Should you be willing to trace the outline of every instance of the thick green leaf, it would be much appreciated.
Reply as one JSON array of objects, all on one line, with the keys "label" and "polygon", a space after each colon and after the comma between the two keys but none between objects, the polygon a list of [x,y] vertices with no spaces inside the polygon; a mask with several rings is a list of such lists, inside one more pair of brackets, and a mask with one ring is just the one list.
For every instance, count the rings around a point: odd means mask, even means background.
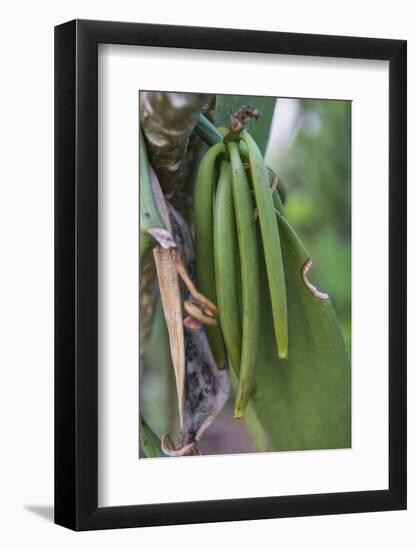
[{"label": "thick green leaf", "polygon": [[277,357],[266,275],[264,265],[262,270],[261,285],[263,289],[259,351],[256,381],[260,396],[253,404],[259,419],[268,435],[274,449],[281,451],[316,449],[346,448],[351,446],[351,370],[345,346],[330,299],[318,299],[305,286],[301,273],[304,261],[291,229],[288,225],[280,224],[288,302],[289,340],[288,360],[281,360]]},{"label": "thick green leaf", "polygon": [[246,426],[251,437],[254,446],[258,452],[265,452],[269,450],[268,439],[264,429],[258,418],[255,410],[252,404],[253,403],[249,403],[244,415]]},{"label": "thick green leaf", "polygon": [[227,95],[217,95],[214,119],[217,126],[230,127],[230,114],[237,111],[244,106],[248,106],[259,109],[261,116],[258,120],[252,120],[248,122],[247,129],[255,140],[262,154],[264,155],[268,141],[271,123],[276,101],[274,97]]},{"label": "thick green leaf", "polygon": [[139,387],[141,412],[145,418],[150,420],[153,431],[159,434],[168,433],[178,436],[174,429],[178,423],[177,399],[175,379],[170,350],[169,338],[160,295],[158,292],[154,305],[150,332],[148,337],[141,349],[141,356],[142,368],[140,372],[140,383]]},{"label": "thick green leaf", "polygon": [[142,416],[140,414],[140,423],[139,430],[140,446],[147,458],[163,457],[160,441],[156,434],[152,430]]}]

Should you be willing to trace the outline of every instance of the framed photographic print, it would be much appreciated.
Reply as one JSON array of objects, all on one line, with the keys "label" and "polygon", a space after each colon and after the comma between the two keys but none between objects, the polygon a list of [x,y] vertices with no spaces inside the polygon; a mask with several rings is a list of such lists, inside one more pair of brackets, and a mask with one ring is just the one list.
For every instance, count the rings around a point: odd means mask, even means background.
[{"label": "framed photographic print", "polygon": [[406,508],[406,41],[76,20],[55,28],[55,304],[55,523],[79,530],[393,510]]}]

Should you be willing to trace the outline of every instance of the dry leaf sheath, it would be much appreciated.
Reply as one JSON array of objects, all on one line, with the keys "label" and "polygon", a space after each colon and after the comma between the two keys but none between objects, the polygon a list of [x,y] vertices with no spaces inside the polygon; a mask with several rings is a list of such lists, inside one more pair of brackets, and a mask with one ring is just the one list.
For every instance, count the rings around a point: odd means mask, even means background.
[{"label": "dry leaf sheath", "polygon": [[[184,302],[193,304],[194,308],[198,307],[195,303],[201,297],[200,307],[208,307],[210,314],[216,313],[217,309],[198,292],[193,282],[195,273],[193,244],[191,236],[184,220],[174,208],[165,201],[156,177],[152,172],[152,179],[155,199],[165,225],[172,234],[177,246],[175,250],[165,250],[158,246],[154,249],[154,255],[162,301],[170,342],[171,354],[176,379],[180,420],[180,439],[178,448],[173,447],[171,440],[164,435],[162,442],[162,448],[167,455],[174,456],[193,454],[198,454],[197,441],[223,407],[228,397],[230,383],[228,371],[218,369],[209,346],[205,329],[188,328],[183,322],[182,306]],[[180,280],[178,273],[178,261],[188,275]],[[214,320],[206,315],[202,315],[208,319]],[[188,279],[193,283],[190,287]]]}]

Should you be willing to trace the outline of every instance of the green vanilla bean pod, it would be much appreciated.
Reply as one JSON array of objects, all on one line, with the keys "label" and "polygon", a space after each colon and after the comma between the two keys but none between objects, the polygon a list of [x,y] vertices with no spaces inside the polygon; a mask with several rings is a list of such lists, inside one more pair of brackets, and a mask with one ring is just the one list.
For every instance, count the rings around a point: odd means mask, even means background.
[{"label": "green vanilla bean pod", "polygon": [[234,414],[235,418],[241,418],[253,393],[256,362],[258,350],[260,303],[259,272],[259,262],[256,231],[254,216],[254,206],[252,202],[248,181],[241,160],[237,144],[232,142],[228,146],[232,169],[232,184],[241,266],[242,292],[242,335],[241,360]]},{"label": "green vanilla bean pod", "polygon": [[194,129],[195,133],[209,145],[214,145],[223,141],[223,136],[212,122],[205,117],[202,113],[199,113],[196,124]]},{"label": "green vanilla bean pod", "polygon": [[151,169],[149,164],[145,141],[142,132],[140,131],[139,139],[140,153],[139,165],[140,185],[140,261],[142,265],[151,249],[158,243],[164,248],[172,248],[176,246],[169,231],[166,229],[156,205],[152,185]]},{"label": "green vanilla bean pod", "polygon": [[272,195],[269,185],[269,175],[262,156],[254,140],[247,131],[242,131],[242,138],[246,144],[249,152],[250,168],[261,232],[265,261],[273,315],[275,335],[278,353],[278,357],[284,359],[288,357],[288,324],[287,301],[284,270],[279,232]]},{"label": "green vanilla bean pod", "polygon": [[[196,180],[194,202],[195,255],[198,287],[201,293],[213,303],[217,304],[215,277],[213,236],[213,217],[214,181],[216,162],[221,154],[226,151],[224,143],[218,143],[210,148],[201,161]],[[227,367],[227,358],[220,326],[206,326],[209,344],[218,368],[223,369]]]},{"label": "green vanilla bean pod", "polygon": [[214,215],[214,244],[215,274],[217,301],[219,312],[221,329],[229,356],[235,373],[239,376],[241,356],[242,335],[241,331],[240,306],[239,292],[241,287],[240,280],[240,268],[239,255],[233,198],[231,166],[229,160],[222,160],[220,174],[217,186]]},{"label": "green vanilla bean pod", "polygon": [[305,286],[316,299],[326,300],[330,297],[328,294],[320,291],[308,280],[308,273],[312,266],[312,260],[298,235],[283,214],[282,203],[281,204],[281,210],[279,209],[280,199],[278,192],[274,191],[274,202],[276,215],[280,229],[280,233],[287,241],[289,243],[288,252],[300,266],[300,275]]},{"label": "green vanilla bean pod", "polygon": [[241,158],[243,162],[249,162],[249,153],[248,148],[245,142],[241,140],[239,143],[239,150]]},{"label": "green vanilla bean pod", "polygon": [[285,213],[283,203],[277,188],[276,190],[274,190],[272,194],[274,206],[277,211],[285,218]]}]

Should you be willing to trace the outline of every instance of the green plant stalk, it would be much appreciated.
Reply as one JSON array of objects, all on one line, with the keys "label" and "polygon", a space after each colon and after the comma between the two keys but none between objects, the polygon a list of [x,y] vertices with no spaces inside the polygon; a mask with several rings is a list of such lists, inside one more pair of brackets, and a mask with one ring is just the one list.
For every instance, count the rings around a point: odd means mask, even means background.
[{"label": "green plant stalk", "polygon": [[149,162],[146,148],[145,139],[140,129],[139,141],[140,153],[139,165],[140,185],[140,263],[143,265],[150,251],[157,242],[152,234],[153,232],[165,234],[167,231],[157,208],[152,188],[152,183],[149,166]]},{"label": "green plant stalk", "polygon": [[284,359],[288,357],[288,323],[287,302],[284,269],[279,232],[275,212],[272,194],[269,187],[269,176],[262,156],[255,142],[247,131],[242,131],[242,138],[246,144],[249,152],[250,167],[261,232],[271,302],[273,314],[276,344],[279,358]]},{"label": "green plant stalk", "polygon": [[234,414],[235,418],[241,418],[253,393],[256,362],[258,349],[259,327],[259,298],[260,294],[259,281],[259,262],[256,229],[254,219],[254,210],[247,178],[241,160],[237,143],[230,143],[228,147],[232,168],[232,185],[241,264],[242,296],[242,333],[241,362]]},{"label": "green plant stalk", "polygon": [[223,136],[212,122],[208,119],[201,113],[198,114],[196,124],[194,130],[198,136],[210,146],[214,145],[223,141]]},{"label": "green plant stalk", "polygon": [[[210,148],[201,161],[196,180],[194,200],[195,253],[198,288],[212,303],[217,304],[217,300],[215,278],[213,232],[214,176],[215,174],[216,162],[221,154],[225,152],[225,144],[218,143]],[[227,358],[220,326],[206,326],[209,344],[218,368],[223,369],[227,367]]]},{"label": "green plant stalk", "polygon": [[159,439],[144,419],[141,414],[139,417],[139,434],[140,446],[147,458],[164,457],[163,453],[161,449],[161,444]]},{"label": "green plant stalk", "polygon": [[240,278],[240,268],[239,255],[233,198],[231,166],[229,160],[222,160],[216,195],[214,217],[214,249],[216,292],[217,296],[221,328],[227,350],[234,370],[238,377],[240,368],[242,338],[240,314],[239,292],[241,287]]},{"label": "green plant stalk", "polygon": [[140,237],[140,269],[142,269],[145,265],[150,252],[156,243],[155,243],[154,239],[144,232],[141,232]]},{"label": "green plant stalk", "polygon": [[[201,113],[199,113],[196,124],[194,130],[197,135],[208,145],[211,146],[216,144],[222,142],[227,135],[229,131],[225,128],[218,129],[210,120]],[[245,162],[249,162],[249,155],[247,146],[244,141],[239,141],[239,149],[241,157]]]}]

